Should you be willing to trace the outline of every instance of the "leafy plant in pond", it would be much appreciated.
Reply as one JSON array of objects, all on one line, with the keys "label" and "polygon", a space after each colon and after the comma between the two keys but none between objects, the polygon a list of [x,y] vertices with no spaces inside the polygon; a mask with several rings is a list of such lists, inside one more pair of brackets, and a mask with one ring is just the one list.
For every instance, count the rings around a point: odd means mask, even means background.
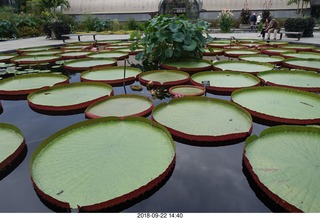
[{"label": "leafy plant in pond", "polygon": [[[156,69],[165,61],[169,59],[188,58],[201,58],[207,43],[211,38],[206,30],[209,28],[210,24],[202,20],[199,20],[194,23],[179,17],[169,17],[162,15],[150,20],[147,24],[144,33],[136,32],[132,33],[130,38],[131,40],[135,39],[135,42],[131,45],[131,49],[135,50],[142,46],[143,51],[137,54],[136,59],[143,62],[145,69]],[[206,32],[206,36],[202,35]]]}]

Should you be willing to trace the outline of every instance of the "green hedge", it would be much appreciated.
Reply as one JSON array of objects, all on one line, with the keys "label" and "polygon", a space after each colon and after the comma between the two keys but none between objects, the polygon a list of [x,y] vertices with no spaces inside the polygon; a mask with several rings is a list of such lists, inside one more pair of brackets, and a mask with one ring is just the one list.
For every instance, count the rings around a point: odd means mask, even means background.
[{"label": "green hedge", "polygon": [[6,20],[0,20],[0,38],[15,38],[16,36],[16,29],[15,27],[10,21]]},{"label": "green hedge", "polygon": [[[286,20],[284,25],[285,29],[285,31],[290,32],[297,32],[305,30],[302,37],[313,37],[313,29],[315,26],[315,22],[314,18],[290,18]],[[287,37],[295,37],[297,36],[293,35],[288,34]]]}]

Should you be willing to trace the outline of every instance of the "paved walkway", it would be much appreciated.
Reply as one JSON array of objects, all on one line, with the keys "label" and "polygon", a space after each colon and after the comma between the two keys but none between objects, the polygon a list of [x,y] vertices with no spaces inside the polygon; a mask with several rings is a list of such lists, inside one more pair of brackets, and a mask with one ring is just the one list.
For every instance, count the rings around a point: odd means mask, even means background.
[{"label": "paved walkway", "polygon": [[[33,47],[37,46],[56,45],[60,45],[64,44],[62,40],[54,40],[48,39],[44,36],[39,36],[41,37],[37,37],[31,38],[5,41],[0,42],[0,52],[9,51],[13,51],[19,48]],[[237,39],[251,39],[262,40],[258,37],[259,33],[246,32],[248,33],[214,33],[210,35],[219,39],[230,39],[230,37],[234,37]],[[314,32],[314,37],[308,38],[301,38],[300,41],[296,41],[298,38],[288,38],[284,35],[281,41],[285,41],[293,43],[311,44],[316,45],[320,47],[320,32]],[[125,40],[129,38],[129,35],[96,35],[96,40]],[[92,41],[94,37],[90,36],[82,36],[80,41]],[[66,43],[71,42],[77,42],[78,40],[77,36],[72,36],[70,39],[66,40]]]}]

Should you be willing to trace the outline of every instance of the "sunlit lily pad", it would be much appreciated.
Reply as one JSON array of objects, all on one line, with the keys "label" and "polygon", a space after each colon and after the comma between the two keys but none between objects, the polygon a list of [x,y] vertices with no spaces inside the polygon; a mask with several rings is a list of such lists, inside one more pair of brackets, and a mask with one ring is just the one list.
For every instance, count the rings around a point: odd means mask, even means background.
[{"label": "sunlit lily pad", "polygon": [[249,171],[249,176],[265,195],[271,199],[275,205],[279,206],[286,211],[293,212],[311,212],[316,213],[320,211],[320,196],[317,195],[320,189],[319,178],[319,159],[320,149],[319,145],[320,139],[320,128],[316,127],[300,126],[278,126],[264,130],[258,138],[256,135],[247,138],[243,158],[244,167]]},{"label": "sunlit lily pad", "polygon": [[4,123],[0,123],[0,137],[1,135],[0,142],[0,173],[6,169],[17,157],[21,154],[25,147],[25,140],[23,135],[19,129],[13,125]]},{"label": "sunlit lily pad", "polygon": [[225,46],[229,46],[231,45],[230,40],[217,40],[213,41],[207,44],[208,47],[220,48],[224,48]]},{"label": "sunlit lily pad", "polygon": [[90,55],[91,51],[73,51],[71,52],[66,52],[61,54],[61,57],[64,59],[75,59],[86,58],[89,53]]},{"label": "sunlit lily pad", "polygon": [[229,95],[233,91],[240,88],[246,87],[259,86],[260,82],[259,78],[256,77],[250,74],[244,73],[235,72],[227,71],[206,71],[204,72],[200,72],[195,74],[191,76],[191,83],[198,86],[201,86],[203,81],[209,81],[210,85],[206,87],[207,91],[210,92],[220,94],[225,94]]},{"label": "sunlit lily pad", "polygon": [[295,88],[307,91],[316,92],[320,92],[320,75],[315,72],[305,71],[300,71],[294,70],[296,71],[284,70],[273,70],[271,71],[263,72],[258,74],[257,76],[262,80],[264,84],[274,86],[279,86]]},{"label": "sunlit lily pad", "polygon": [[228,49],[224,51],[224,55],[228,57],[237,58],[240,56],[245,55],[251,55],[260,53],[260,51],[259,50],[243,49]]},{"label": "sunlit lily pad", "polygon": [[188,73],[183,71],[171,70],[153,70],[155,71],[150,71],[144,72],[139,75],[139,80],[142,85],[146,85],[150,82],[157,86],[171,86],[185,84],[190,81],[190,77]]},{"label": "sunlit lily pad", "polygon": [[154,106],[153,102],[148,98],[143,96],[131,94],[132,95],[120,95],[109,97],[105,99],[95,103],[91,105],[86,109],[85,114],[88,118],[97,118],[111,116],[121,117],[122,118],[130,116],[145,116],[151,113]]},{"label": "sunlit lily pad", "polygon": [[304,70],[316,71],[320,72],[320,60],[318,59],[307,59],[295,58],[291,58],[283,61],[283,66],[291,68],[303,69]]},{"label": "sunlit lily pad", "polygon": [[225,61],[215,62],[212,67],[216,70],[229,71],[241,72],[246,73],[256,74],[260,72],[272,70],[274,67],[274,65],[268,63],[264,63],[249,61],[237,61],[229,60]]},{"label": "sunlit lily pad", "polygon": [[297,51],[313,51],[311,50],[315,48],[315,46],[314,45],[310,45],[296,44],[291,44],[289,45],[285,45],[280,47],[282,48],[289,49],[293,49]]},{"label": "sunlit lily pad", "polygon": [[234,91],[231,96],[231,100],[249,111],[252,116],[265,121],[286,124],[320,124],[320,96],[314,93],[288,88],[276,87],[266,86],[268,87],[245,88]]},{"label": "sunlit lily pad", "polygon": [[68,83],[68,77],[61,74],[45,74],[40,73],[36,74],[33,74],[21,75],[8,78],[0,81],[0,96],[10,97],[15,98],[13,97],[21,96],[25,97],[30,93],[40,89],[44,87],[49,87],[55,85]]},{"label": "sunlit lily pad", "polygon": [[168,131],[161,126],[145,118],[131,117],[124,119],[113,117],[108,117],[81,122],[66,128],[54,134],[41,143],[32,155],[30,168],[32,181],[36,191],[45,200],[61,208],[70,209],[77,209],[81,211],[97,211],[122,204],[135,198],[152,189],[167,178],[173,170],[175,162],[175,145]]},{"label": "sunlit lily pad", "polygon": [[113,95],[113,91],[111,86],[106,84],[101,83],[89,82],[79,82],[75,83],[71,83],[66,85],[57,85],[52,87],[39,90],[29,94],[28,97],[28,102],[31,108],[37,110],[45,112],[67,113],[69,111],[82,111],[91,104],[99,100],[109,96]]},{"label": "sunlit lily pad", "polygon": [[55,49],[55,47],[49,46],[42,46],[40,47],[35,47],[21,48],[17,49],[17,52],[21,54],[21,53],[28,52],[43,51],[54,49]]},{"label": "sunlit lily pad", "polygon": [[56,61],[61,59],[62,58],[58,55],[42,55],[38,56],[18,56],[11,59],[11,62],[18,64],[29,64],[46,63],[52,63]]},{"label": "sunlit lily pad", "polygon": [[264,54],[272,56],[273,55],[278,56],[282,54],[280,53],[289,52],[295,52],[297,51],[293,49],[278,47],[280,48],[261,48],[261,54]]},{"label": "sunlit lily pad", "polygon": [[96,52],[98,53],[93,52],[87,55],[87,57],[92,58],[110,58],[118,60],[122,60],[126,58],[129,58],[129,53],[113,51],[111,52]]},{"label": "sunlit lily pad", "polygon": [[250,114],[237,105],[228,101],[207,97],[199,96],[197,97],[187,97],[175,98],[169,101],[169,103],[162,103],[154,108],[152,115],[152,119],[168,128],[168,129],[172,135],[185,140],[202,143],[200,142],[222,142],[242,139],[246,137],[251,133],[252,127],[252,120]]},{"label": "sunlit lily pad", "polygon": [[271,56],[263,54],[257,54],[253,55],[247,55],[239,56],[239,60],[252,61],[263,63],[268,63],[276,65],[280,65],[284,59],[283,57],[279,56]]},{"label": "sunlit lily pad", "polygon": [[22,55],[33,56],[49,55],[58,55],[62,53],[63,53],[63,51],[56,49],[51,49],[51,50],[35,51],[27,52],[23,52]]},{"label": "sunlit lily pad", "polygon": [[82,72],[80,76],[81,81],[94,82],[101,82],[109,84],[113,86],[116,86],[123,85],[123,83],[128,84],[132,84],[137,78],[141,71],[139,68],[132,67],[128,67],[124,68],[123,66],[117,66],[113,67],[109,67],[90,70]]},{"label": "sunlit lily pad", "polygon": [[9,62],[10,60],[11,59],[17,56],[17,54],[13,53],[3,53],[1,54],[0,55],[0,62]]},{"label": "sunlit lily pad", "polygon": [[169,89],[169,93],[174,97],[191,96],[200,96],[204,94],[205,92],[205,88],[200,86],[184,85],[176,85],[178,86],[174,86]]},{"label": "sunlit lily pad", "polygon": [[64,67],[65,69],[75,71],[83,71],[91,69],[98,67],[102,67],[113,66],[117,65],[117,60],[108,58],[97,58],[93,59],[87,58],[83,58],[81,59],[65,62]]},{"label": "sunlit lily pad", "polygon": [[282,53],[281,55],[286,58],[292,58],[309,59],[320,59],[320,54],[315,52],[302,52],[296,53],[288,52],[284,52],[286,53]]},{"label": "sunlit lily pad", "polygon": [[217,56],[222,55],[224,54],[224,49],[220,48],[213,48],[209,47],[211,48],[206,48],[203,54],[203,55],[208,56],[214,56],[219,55]]},{"label": "sunlit lily pad", "polygon": [[184,71],[186,72],[193,73],[212,69],[212,64],[210,61],[202,59],[182,59],[180,60],[169,60],[164,62],[161,66],[163,68],[167,69]]}]

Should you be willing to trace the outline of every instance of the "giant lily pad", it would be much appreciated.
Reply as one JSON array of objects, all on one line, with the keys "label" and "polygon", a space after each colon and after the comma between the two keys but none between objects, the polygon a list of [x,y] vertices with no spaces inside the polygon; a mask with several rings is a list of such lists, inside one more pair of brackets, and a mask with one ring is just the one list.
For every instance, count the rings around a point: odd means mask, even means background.
[{"label": "giant lily pad", "polygon": [[129,53],[113,51],[112,52],[108,51],[106,52],[101,52],[95,53],[93,52],[87,55],[87,57],[92,58],[110,58],[118,60],[122,60],[128,58],[129,58]]},{"label": "giant lily pad", "polygon": [[171,70],[153,70],[155,71],[150,71],[144,72],[139,75],[139,80],[141,84],[146,85],[150,82],[153,82],[154,85],[159,86],[172,86],[176,85],[185,84],[190,81],[190,77],[188,73],[183,71]]},{"label": "giant lily pad", "polygon": [[228,49],[224,51],[224,55],[228,57],[237,58],[240,56],[245,55],[251,55],[260,53],[260,51],[259,50],[245,49]]},{"label": "giant lily pad", "polygon": [[281,55],[286,58],[292,58],[309,59],[320,59],[320,54],[315,52],[301,52],[297,53],[291,52],[284,52],[286,53],[282,53]]},{"label": "giant lily pad", "polygon": [[131,94],[133,95],[119,95],[107,98],[91,105],[86,109],[85,114],[88,118],[97,118],[111,116],[121,117],[122,118],[130,116],[145,116],[151,113],[154,106],[153,102],[149,98],[138,95]]},{"label": "giant lily pad", "polygon": [[11,59],[11,62],[18,64],[30,64],[47,63],[52,63],[56,61],[61,59],[62,58],[58,55],[41,55],[37,56],[18,56]]},{"label": "giant lily pad", "polygon": [[251,133],[252,127],[252,120],[250,114],[235,104],[228,101],[200,96],[196,97],[188,97],[174,98],[168,103],[162,103],[154,108],[152,115],[152,119],[168,128],[171,134],[181,139],[193,142],[211,142],[220,143],[228,141],[239,140],[245,138]]},{"label": "giant lily pad", "polygon": [[184,85],[176,85],[178,86],[174,86],[169,89],[169,93],[174,97],[191,96],[200,96],[204,94],[205,92],[205,88],[200,86]]},{"label": "giant lily pad", "polygon": [[66,128],[56,133],[41,143],[32,156],[31,163],[31,176],[34,187],[40,197],[53,204],[62,208],[69,209],[78,208],[79,211],[97,211],[118,205],[135,198],[150,190],[166,179],[174,168],[175,158],[175,145],[168,131],[161,126],[145,118],[131,117],[124,119],[113,117],[108,117],[81,122]]},{"label": "giant lily pad", "polygon": [[3,53],[1,54],[0,55],[0,62],[9,62],[10,60],[11,59],[17,56],[17,54],[13,53],[6,53],[8,54]]},{"label": "giant lily pad", "polygon": [[98,67],[102,67],[113,66],[117,65],[117,60],[108,58],[98,58],[92,59],[88,58],[84,58],[82,59],[74,60],[66,62],[65,61],[64,67],[65,69],[75,71],[83,71]]},{"label": "giant lily pad", "polygon": [[35,51],[27,52],[23,52],[22,55],[29,56],[35,56],[50,55],[58,55],[62,53],[63,53],[63,51],[56,49],[51,49],[51,50]]},{"label": "giant lily pad", "polygon": [[191,83],[195,85],[201,86],[203,81],[209,81],[210,85],[206,87],[207,91],[209,92],[221,94],[226,94],[228,95],[235,90],[241,88],[245,87],[260,86],[260,79],[250,74],[236,72],[226,71],[206,71],[204,72],[200,72],[195,74],[191,76]]},{"label": "giant lily pad", "polygon": [[0,81],[0,96],[10,97],[14,97],[21,96],[26,97],[26,95],[37,90],[41,89],[41,88],[55,85],[68,83],[68,77],[61,74],[50,74],[42,73],[44,74],[39,73],[39,74],[20,75],[5,79]]},{"label": "giant lily pad", "polygon": [[273,55],[278,56],[282,54],[280,53],[289,52],[295,52],[297,51],[293,49],[278,47],[280,48],[261,48],[261,54],[264,54],[272,56]]},{"label": "giant lily pad", "polygon": [[90,70],[82,72],[80,76],[81,81],[94,82],[101,82],[109,84],[113,86],[116,86],[123,85],[123,83],[128,84],[133,84],[137,77],[141,72],[140,68],[128,67],[124,68],[123,66],[117,66],[115,67],[109,67]]},{"label": "giant lily pad", "polygon": [[174,70],[178,70],[187,72],[191,73],[203,71],[212,69],[212,64],[210,61],[202,59],[183,59],[179,60],[169,60],[164,62],[161,66],[162,68]]},{"label": "giant lily pad", "polygon": [[61,57],[64,59],[75,59],[86,58],[89,53],[90,55],[91,51],[72,51],[70,52],[66,52],[61,54]]},{"label": "giant lily pad", "polygon": [[41,51],[45,51],[53,49],[55,49],[55,47],[49,46],[42,46],[40,47],[35,47],[21,48],[17,49],[17,51],[20,55],[21,54],[25,52],[32,52]]},{"label": "giant lily pad", "polygon": [[266,196],[273,200],[274,204],[289,212],[313,212],[315,213],[320,211],[320,196],[317,195],[320,189],[319,179],[320,129],[316,127],[300,126],[278,126],[264,130],[260,135],[260,137],[254,136],[249,137],[246,141],[243,159],[244,166],[249,171],[249,177],[253,179],[254,183],[259,187]]},{"label": "giant lily pad", "polygon": [[296,89],[277,87],[257,87],[255,88],[245,88],[234,91],[231,96],[231,100],[249,111],[251,115],[263,121],[274,122],[284,124],[320,124],[320,96],[311,92],[301,91]]},{"label": "giant lily pad", "polygon": [[21,154],[25,147],[25,140],[22,133],[21,132],[18,128],[10,124],[2,123],[0,123],[0,137],[1,135],[0,142],[0,173],[6,169],[17,157]]},{"label": "giant lily pad", "polygon": [[282,70],[274,70],[270,71],[264,72],[258,74],[258,77],[262,80],[264,84],[269,85],[275,86],[279,86],[295,88],[307,91],[316,92],[320,92],[320,75],[315,72],[305,71],[300,71],[294,70],[296,71]]},{"label": "giant lily pad", "polygon": [[213,41],[207,44],[208,47],[220,48],[224,48],[226,46],[230,46],[232,42],[229,40],[217,40]]},{"label": "giant lily pad", "polygon": [[269,63],[274,65],[278,65],[281,64],[284,59],[283,57],[279,56],[271,56],[263,54],[256,54],[254,55],[247,55],[239,56],[239,60],[252,61],[263,63]]},{"label": "giant lily pad", "polygon": [[215,48],[209,47],[211,48],[206,48],[203,54],[203,55],[207,56],[211,56],[222,55],[224,54],[224,50],[221,48]]},{"label": "giant lily pad", "polygon": [[291,58],[283,61],[283,66],[291,68],[303,69],[304,70],[316,71],[320,72],[320,60],[318,59],[307,59],[295,58]]},{"label": "giant lily pad", "polygon": [[313,51],[311,50],[315,48],[315,46],[311,45],[295,44],[293,45],[285,45],[280,48],[291,49],[293,49],[300,52],[303,51],[307,52],[308,51]]},{"label": "giant lily pad", "polygon": [[274,67],[274,65],[268,63],[264,63],[249,61],[236,61],[229,60],[225,61],[216,62],[213,64],[213,68],[217,70],[227,71],[231,71],[247,73],[256,74],[260,72],[272,70]]},{"label": "giant lily pad", "polygon": [[65,85],[57,85],[53,87],[42,89],[29,94],[28,97],[28,102],[31,108],[42,112],[65,113],[76,111],[83,111],[87,107],[94,102],[104,98],[108,96],[113,95],[113,91],[111,86],[106,84],[101,83],[89,82],[78,82]]}]

